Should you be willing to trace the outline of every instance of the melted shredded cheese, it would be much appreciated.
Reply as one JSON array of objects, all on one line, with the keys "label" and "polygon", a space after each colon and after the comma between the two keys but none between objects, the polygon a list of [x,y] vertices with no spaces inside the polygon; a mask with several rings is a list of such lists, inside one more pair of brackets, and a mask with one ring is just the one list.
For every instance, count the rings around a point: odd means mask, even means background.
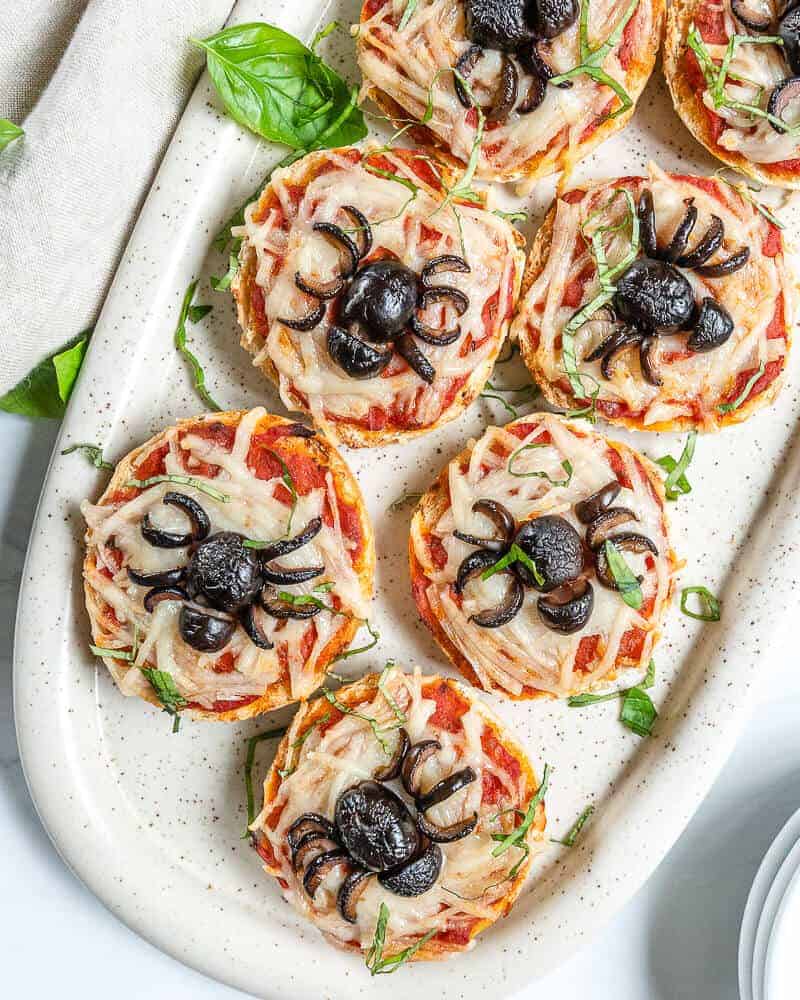
[{"label": "melted shredded cheese", "polygon": [[[470,621],[469,616],[501,602],[507,587],[507,578],[499,573],[484,581],[479,576],[466,585],[460,607],[452,588],[460,564],[475,548],[453,536],[454,530],[489,537],[495,529],[483,515],[472,511],[473,503],[485,497],[502,503],[519,523],[546,514],[565,517],[583,538],[585,528],[574,514],[574,505],[616,478],[602,437],[582,432],[556,416],[535,414],[517,421],[532,428],[522,439],[505,428],[489,428],[472,447],[466,471],[458,458],[448,465],[450,504],[435,524],[424,524],[419,514],[412,523],[412,547],[428,582],[425,592],[430,607],[449,640],[469,662],[485,689],[518,695],[527,687],[562,697],[590,689],[617,676],[615,666],[624,634],[635,626],[646,632],[636,671],[642,669],[649,660],[670,591],[674,566],[662,504],[654,497],[649,480],[628,448],[619,449],[630,489],[623,488],[613,505],[631,509],[639,520],[621,528],[650,537],[658,549],[658,558],[626,552],[625,559],[635,575],[642,575],[643,606],[653,601],[653,610],[647,617],[625,604],[619,594],[601,585],[592,575],[594,610],[585,628],[569,636],[548,629],[537,614],[538,591],[526,587],[523,608],[508,624],[498,628],[483,628]],[[569,484],[555,487],[541,477],[519,478],[508,473],[509,455],[540,437],[544,431],[550,434],[550,445],[521,452],[513,460],[514,473],[545,471],[554,481],[564,480],[564,460],[572,465]],[[596,656],[586,667],[575,666],[582,639],[599,635]],[[429,535],[440,541],[448,557],[441,569],[431,561]]]},{"label": "melted shredded cheese", "polygon": [[[303,184],[297,201],[298,179],[308,172],[306,160],[274,173],[269,184],[281,203],[282,211],[272,210],[260,221],[259,201],[247,207],[244,226],[233,232],[244,237],[243,254],[253,247],[257,261],[256,283],[264,292],[267,334],[256,338],[254,365],[273,364],[278,373],[281,397],[288,409],[308,408],[316,421],[335,434],[336,419],[370,423],[374,407],[391,414],[403,413],[408,426],[432,426],[450,406],[449,388],[495,357],[513,307],[521,271],[512,226],[476,205],[458,205],[458,217],[450,207],[442,208],[442,193],[424,184],[403,157],[390,151],[383,153],[391,171],[415,189],[365,170],[364,159],[354,164],[351,150],[325,152],[325,170]],[[468,295],[469,309],[458,320],[463,335],[448,346],[419,345],[436,370],[436,378],[429,386],[397,356],[379,377],[351,379],[330,357],[325,343],[336,305],[311,332],[292,331],[279,320],[304,316],[315,302],[296,287],[295,274],[323,283],[339,273],[340,264],[336,250],[324,236],[312,230],[315,222],[335,222],[359,242],[352,218],[340,210],[349,204],[358,208],[372,224],[373,246],[368,259],[391,255],[419,273],[428,261],[442,254],[462,255],[462,245],[471,273],[443,272],[435,283],[455,287]],[[430,323],[448,328],[457,320],[451,307],[428,309]]]},{"label": "melted shredded cheese", "polygon": [[[184,642],[179,633],[180,602],[172,601],[157,604],[152,614],[144,610],[143,599],[149,590],[130,581],[127,568],[150,574],[187,564],[188,550],[153,547],[141,534],[141,521],[148,513],[153,524],[167,531],[184,532],[187,524],[184,513],[161,502],[168,491],[179,491],[198,501],[211,520],[211,533],[230,530],[254,539],[277,539],[286,535],[289,513],[281,477],[260,480],[247,465],[251,436],[267,412],[256,407],[239,422],[231,452],[212,440],[172,428],[159,438],[155,448],[165,443],[170,447],[164,459],[165,474],[188,475],[231,498],[224,503],[193,487],[166,482],[146,488],[130,501],[93,505],[85,500],[81,508],[88,527],[86,539],[90,557],[86,564],[87,600],[96,640],[113,649],[131,649],[139,641],[135,665],[111,657],[105,660],[124,695],[142,695],[150,686],[139,667],[153,667],[171,673],[182,696],[210,710],[216,701],[232,701],[263,693],[270,685],[281,680],[285,673],[277,651],[284,646],[292,699],[306,697],[319,685],[320,655],[348,619],[324,610],[309,620],[280,621],[262,612],[258,619],[266,636],[276,645],[271,651],[258,649],[239,625],[229,643],[218,653],[199,653]],[[293,594],[309,593],[323,581],[334,584],[330,591],[320,595],[327,605],[337,596],[344,615],[365,619],[370,607],[349,553],[353,543],[343,535],[337,515],[308,544],[277,561],[286,568],[325,564],[325,574],[306,583],[279,588]],[[298,497],[292,521],[292,535],[298,534],[311,519],[323,516],[327,498],[329,510],[339,512],[333,479],[329,472],[325,486]],[[198,471],[208,464],[219,469],[212,479]],[[306,633],[315,635],[310,651],[303,653]]]},{"label": "melted shredded cheese", "polygon": [[[431,930],[452,930],[475,918],[497,919],[496,904],[504,900],[510,889],[509,873],[523,856],[515,846],[494,858],[492,833],[509,833],[517,823],[506,810],[525,809],[535,789],[530,788],[525,766],[515,777],[483,750],[482,736],[487,728],[504,742],[499,723],[485,707],[464,695],[471,707],[460,719],[455,733],[432,722],[437,703],[424,694],[442,680],[423,676],[418,668],[410,675],[392,667],[385,671],[372,699],[356,707],[360,717],[347,714],[321,732],[314,726],[305,737],[291,773],[283,778],[274,796],[268,796],[269,776],[265,784],[266,804],[250,828],[269,843],[276,862],[267,869],[282,880],[284,898],[336,943],[367,949],[371,946],[381,902],[390,910],[384,954],[394,954]],[[427,812],[428,818],[441,826],[454,823],[478,813],[479,821],[473,833],[453,843],[440,845],[444,859],[441,874],[431,890],[407,899],[390,892],[372,877],[356,905],[356,924],[345,922],[336,908],[336,896],[346,874],[340,867],[327,876],[312,902],[302,885],[303,872],[294,871],[286,831],[301,814],[313,812],[334,820],[336,801],[347,788],[371,776],[388,761],[366,718],[374,719],[393,750],[398,719],[384,692],[388,693],[405,718],[404,725],[412,744],[424,739],[437,739],[443,748],[426,762],[420,773],[420,786],[425,790],[462,767],[472,766],[478,779]],[[308,730],[306,706],[297,712],[286,736],[289,745]],[[502,789],[497,802],[483,803],[484,782],[499,783]],[[532,825],[525,839],[533,854],[541,840],[541,833]],[[399,782],[390,782],[389,786],[415,810]],[[270,817],[280,814],[276,825],[270,825]],[[511,748],[510,759],[518,759],[518,751]]]},{"label": "melted shredded cheese", "polygon": [[[374,87],[386,93],[414,117],[421,120],[431,99],[434,113],[426,125],[460,159],[467,162],[476,139],[476,118],[457,99],[451,74],[441,72],[455,65],[472,44],[466,37],[463,0],[421,0],[404,30],[397,30],[406,0],[390,0],[361,22],[358,38],[358,60],[367,94]],[[547,87],[543,102],[531,114],[512,113],[505,124],[492,124],[482,144],[478,169],[479,175],[509,179],[526,174],[526,163],[536,157],[536,174],[543,175],[577,162],[587,131],[607,112],[613,91],[582,74],[573,79],[571,88]],[[589,15],[589,40],[594,49],[606,38],[628,7],[628,0],[592,0]],[[556,75],[580,64],[578,22],[545,45],[544,56]],[[487,49],[468,81],[479,104],[488,104],[498,87],[501,68],[501,54]],[[649,0],[640,0],[635,17],[633,64],[661,28],[653,19],[653,8]],[[634,81],[619,62],[622,41],[607,55],[602,68],[636,99],[644,81],[633,91]],[[524,95],[533,80],[519,66],[519,94]]]},{"label": "melted shredded cheese", "polygon": [[[687,333],[657,337],[651,353],[663,384],[655,388],[642,378],[638,349],[632,347],[617,354],[611,380],[603,378],[599,360],[591,363],[584,359],[620,324],[598,314],[575,333],[575,351],[579,370],[594,378],[600,386],[598,400],[622,403],[646,426],[687,418],[710,430],[716,428],[722,415],[718,408],[741,375],[776,361],[783,364],[788,348],[785,336],[768,336],[778,302],[783,299],[784,331],[792,327],[794,292],[786,273],[782,251],[772,258],[763,253],[765,239],[774,235],[766,218],[723,183],[716,183],[719,198],[700,187],[672,176],[650,164],[650,181],[625,179],[635,201],[645,185],[652,190],[659,245],[666,246],[686,211],[686,199],[692,198],[699,214],[689,245],[691,249],[710,224],[712,215],[719,216],[725,227],[724,245],[710,263],[723,258],[743,245],[751,249],[747,265],[726,278],[704,278],[695,271],[682,269],[694,290],[698,304],[708,295],[726,307],[734,322],[734,331],[726,343],[708,352],[692,353],[686,348]],[[575,312],[599,293],[596,264],[580,229],[592,212],[608,202],[616,185],[612,183],[589,189],[579,201],[557,201],[550,249],[542,270],[525,295],[511,333],[519,337],[541,380],[560,385],[567,381],[561,341],[563,329]],[[627,229],[611,241],[607,258],[612,265],[624,256],[630,243]],[[624,201],[619,197],[606,215],[617,212],[621,221]],[[590,275],[577,300],[572,290],[589,271]],[[586,379],[587,390],[596,384]]]}]

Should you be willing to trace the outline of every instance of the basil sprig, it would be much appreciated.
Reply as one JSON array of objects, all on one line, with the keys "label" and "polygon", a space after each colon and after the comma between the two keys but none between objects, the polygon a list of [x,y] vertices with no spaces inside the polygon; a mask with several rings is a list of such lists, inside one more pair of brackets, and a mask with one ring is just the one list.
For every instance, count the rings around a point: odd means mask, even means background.
[{"label": "basil sprig", "polygon": [[7,119],[0,118],[0,152],[12,142],[24,135],[24,130]]},{"label": "basil sprig", "polygon": [[762,361],[758,368],[748,380],[740,393],[733,402],[718,405],[717,409],[721,413],[727,413],[737,410],[746,401],[755,385],[763,375],[765,371],[765,365]]},{"label": "basil sprig", "polygon": [[64,348],[50,355],[37,365],[15,386],[0,398],[0,410],[29,417],[59,419],[63,416],[83,360],[92,329],[90,327],[75,338]]},{"label": "basil sprig", "polygon": [[62,450],[60,454],[63,456],[78,452],[82,453],[91,464],[96,468],[110,471],[114,469],[114,464],[105,460],[103,456],[103,451],[101,446],[90,443],[76,443]]},{"label": "basil sprig", "polygon": [[223,492],[195,477],[181,474],[161,474],[142,480],[134,478],[125,482],[123,486],[127,488],[143,489],[166,482],[190,486],[218,501],[224,503],[230,502],[231,497]]},{"label": "basil sprig", "polygon": [[655,662],[651,659],[645,676],[641,682],[634,687],[600,695],[588,693],[569,697],[567,703],[569,707],[579,708],[621,698],[620,721],[638,735],[643,736],[649,735],[658,713],[646,689],[653,686],[655,678]]},{"label": "basil sprig", "polygon": [[539,587],[544,585],[545,581],[533,560],[516,543],[512,543],[507,552],[495,563],[482,572],[481,581],[487,580],[497,573],[505,570],[515,562],[520,562],[530,571]]},{"label": "basil sprig", "polygon": [[168,672],[155,668],[141,667],[141,672],[149,682],[162,705],[164,712],[173,717],[172,733],[178,733],[180,726],[180,710],[186,707],[188,703],[178,690],[172,675]]},{"label": "basil sprig", "polygon": [[430,930],[413,944],[396,955],[383,957],[383,952],[388,921],[391,913],[385,903],[381,902],[372,944],[365,958],[366,965],[372,976],[380,974],[390,974],[414,956],[437,932],[437,927]]},{"label": "basil sprig", "polygon": [[493,857],[499,857],[510,848],[515,846],[521,848],[523,843],[527,847],[525,840],[528,831],[534,821],[538,805],[543,801],[547,791],[551,769],[549,765],[545,764],[540,785],[531,800],[520,824],[507,835],[494,834],[493,839],[498,841],[492,852]]},{"label": "basil sprig", "polygon": [[533,442],[522,446],[512,453],[507,464],[507,471],[511,476],[519,478],[529,478],[533,477],[546,479],[553,486],[560,487],[564,487],[568,486],[571,480],[573,472],[572,464],[566,459],[562,460],[561,465],[566,477],[561,480],[555,480],[547,473],[543,471],[533,471],[523,472],[515,471],[512,467],[515,460],[520,454],[528,450],[548,447],[548,445],[541,443]]},{"label": "basil sprig", "polygon": [[685,474],[693,458],[697,436],[697,431],[690,431],[681,454],[677,462],[670,454],[657,459],[656,463],[668,473],[664,483],[665,495],[668,500],[675,501],[682,495],[688,495],[693,490]]},{"label": "basil sprig", "polygon": [[634,610],[641,608],[643,597],[639,581],[628,565],[618,548],[614,545],[612,540],[606,540],[604,544],[606,558],[608,563],[609,569],[616,583],[623,601]]},{"label": "basil sprig", "polygon": [[[704,586],[688,586],[681,591],[680,609],[683,614],[694,619],[706,622],[715,622],[721,619],[721,609],[719,600]],[[692,594],[697,594],[700,605],[700,611],[696,612],[691,610],[688,606],[688,600]]]},{"label": "basil sprig", "polygon": [[194,306],[192,302],[198,281],[194,280],[187,288],[183,299],[178,321],[174,335],[174,343],[176,348],[188,361],[194,377],[194,386],[199,396],[210,411],[221,411],[222,407],[218,405],[206,388],[204,370],[197,358],[187,346],[187,337],[186,326],[187,322],[196,323],[206,315],[211,310],[210,306],[200,305]]}]

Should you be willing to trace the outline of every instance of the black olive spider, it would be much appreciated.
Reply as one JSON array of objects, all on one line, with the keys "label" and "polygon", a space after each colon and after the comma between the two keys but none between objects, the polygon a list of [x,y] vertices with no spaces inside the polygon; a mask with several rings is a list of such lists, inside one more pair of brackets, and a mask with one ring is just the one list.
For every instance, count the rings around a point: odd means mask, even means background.
[{"label": "black olive spider", "polygon": [[[451,329],[437,329],[424,322],[417,313],[437,303],[450,302],[460,318],[469,309],[469,298],[460,290],[451,286],[433,284],[434,277],[442,272],[469,273],[470,267],[462,257],[446,254],[429,261],[419,275],[395,258],[385,258],[362,264],[373,246],[372,230],[366,217],[351,204],[341,209],[354,220],[361,235],[359,245],[339,226],[330,222],[316,222],[312,229],[334,243],[340,254],[341,271],[334,279],[319,283],[296,272],[295,285],[317,303],[305,316],[298,318],[279,317],[278,321],[293,330],[306,332],[316,328],[326,315],[328,302],[340,296],[337,320],[327,330],[326,347],[331,358],[350,378],[365,379],[379,375],[389,364],[395,350],[424,382],[431,384],[436,374],[434,367],[417,344],[417,340],[436,346],[452,345],[462,334],[458,322]],[[378,349],[372,344],[387,345],[386,349]]]},{"label": "black olive spider", "polygon": [[722,346],[733,333],[734,323],[729,311],[711,296],[704,297],[700,305],[696,305],[693,287],[679,268],[689,269],[706,278],[716,278],[729,275],[744,267],[749,258],[749,247],[743,246],[716,263],[708,264],[709,259],[723,246],[725,225],[718,216],[712,215],[710,225],[691,250],[687,250],[688,241],[698,219],[698,211],[692,198],[686,200],[686,211],[668,244],[663,248],[658,245],[653,197],[650,189],[644,189],[636,206],[644,255],[634,261],[618,280],[609,318],[623,323],[586,356],[586,362],[600,361],[603,378],[612,379],[615,356],[622,350],[638,344],[642,376],[652,386],[660,386],[662,382],[651,354],[656,337],[683,331],[690,331],[686,345],[692,352],[706,352]]}]

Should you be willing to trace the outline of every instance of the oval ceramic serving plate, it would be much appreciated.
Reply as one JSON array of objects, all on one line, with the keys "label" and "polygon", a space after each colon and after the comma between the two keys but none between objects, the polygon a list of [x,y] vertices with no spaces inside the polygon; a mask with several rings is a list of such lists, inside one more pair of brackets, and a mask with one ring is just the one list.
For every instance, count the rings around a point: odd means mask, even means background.
[{"label": "oval ceramic serving plate", "polygon": [[[242,769],[246,738],[289,715],[237,725],[185,723],[177,736],[156,709],[123,698],[91,654],[80,579],[83,525],[77,505],[102,491],[103,475],[60,449],[79,441],[99,442],[112,460],[165,426],[202,410],[171,340],[183,292],[199,276],[197,301],[213,303],[213,313],[190,330],[212,392],[225,409],[260,404],[283,412],[278,400],[240,350],[232,301],[209,289],[208,276],[225,270],[226,262],[210,248],[213,235],[279,156],[224,117],[205,77],[191,100],[150,193],[101,316],[44,488],[26,566],[16,635],[15,705],[22,759],[41,818],[68,864],[119,918],[159,947],[200,970],[262,997],[389,997],[400,981],[370,978],[360,959],[334,950],[282,903],[241,834],[246,821]],[[547,800],[548,836],[562,837],[589,801],[597,810],[574,849],[551,844],[537,862],[514,912],[479,940],[476,950],[444,964],[407,965],[398,972],[404,990],[424,990],[427,996],[501,997],[551,968],[605,922],[649,875],[686,824],[733,744],[795,581],[793,559],[800,536],[795,505],[800,471],[795,435],[799,408],[794,363],[777,405],[721,435],[700,440],[690,474],[694,492],[672,508],[676,549],[687,561],[682,583],[706,585],[723,600],[722,622],[705,626],[672,610],[659,648],[653,698],[661,714],[652,737],[642,740],[617,722],[618,704],[609,702],[580,710],[550,700],[518,703],[483,695],[524,744],[540,774],[545,761],[554,768]],[[348,677],[381,667],[387,658],[435,672],[447,668],[414,611],[404,555],[411,511],[388,506],[404,490],[425,490],[443,465],[489,422],[504,423],[508,415],[493,401],[480,400],[461,419],[411,444],[346,454],[367,499],[378,542],[378,594],[372,618],[383,636],[374,651],[345,661]],[[652,80],[632,124],[583,165],[575,180],[641,172],[651,156],[666,168],[711,172],[715,166],[676,121],[662,82]],[[249,0],[237,5],[236,20],[267,19],[306,39],[321,20],[355,21],[358,3],[340,0],[329,6]],[[677,436],[615,433],[653,457],[680,451]],[[355,79],[350,38],[341,35],[325,56]],[[553,183],[542,183],[527,205],[537,222],[553,194]],[[495,382],[518,386],[525,373],[510,363],[497,370]],[[261,746],[259,777],[269,760],[269,745]]]}]

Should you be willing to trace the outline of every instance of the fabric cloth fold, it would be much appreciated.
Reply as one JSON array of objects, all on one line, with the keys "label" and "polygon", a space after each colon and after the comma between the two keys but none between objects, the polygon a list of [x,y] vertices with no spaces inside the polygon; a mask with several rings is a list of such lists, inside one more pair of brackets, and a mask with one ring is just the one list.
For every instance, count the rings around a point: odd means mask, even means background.
[{"label": "fabric cloth fold", "polygon": [[94,323],[141,205],[204,62],[204,54],[188,43],[189,36],[204,37],[222,28],[233,7],[233,0],[7,0],[0,10],[0,51],[5,53],[0,70],[0,115],[22,125],[26,134],[0,154],[0,285],[4,293],[0,363],[0,395],[19,381],[36,363]]}]

